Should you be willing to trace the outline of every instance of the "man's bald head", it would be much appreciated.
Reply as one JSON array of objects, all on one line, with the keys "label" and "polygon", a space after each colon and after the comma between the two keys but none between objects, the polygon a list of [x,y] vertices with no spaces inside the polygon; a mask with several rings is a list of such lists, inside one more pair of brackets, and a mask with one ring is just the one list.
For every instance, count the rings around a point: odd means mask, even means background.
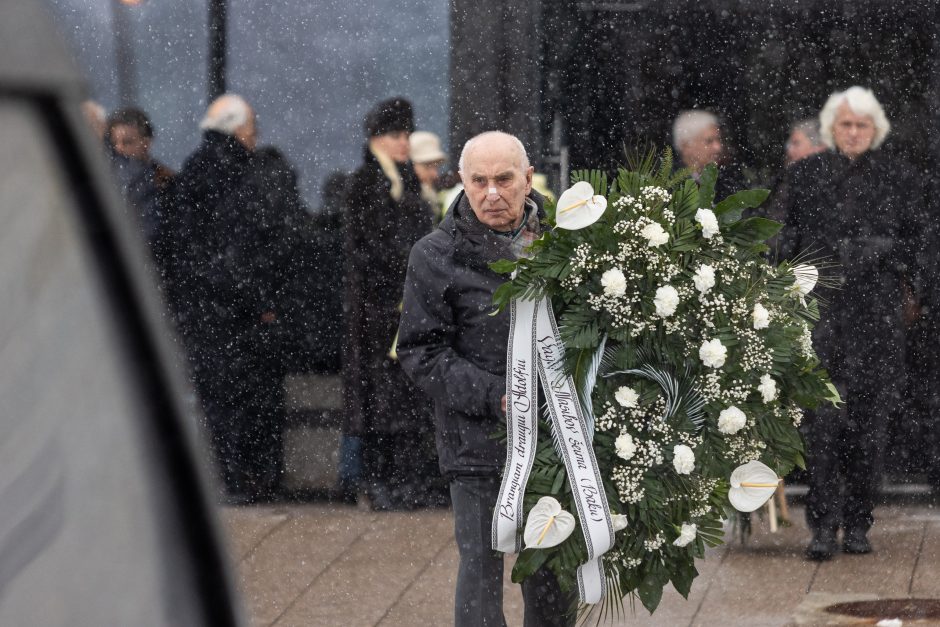
[{"label": "man's bald head", "polygon": [[210,130],[233,136],[250,150],[254,149],[256,142],[255,114],[252,108],[242,97],[235,94],[224,94],[212,102],[199,126],[204,130]]},{"label": "man's bald head", "polygon": [[510,134],[499,131],[488,131],[475,136],[466,142],[461,152],[457,169],[462,172],[471,153],[475,151],[513,151],[517,156],[517,164],[521,170],[527,170],[530,165],[525,148],[518,138]]},{"label": "man's bald head", "polygon": [[517,138],[506,133],[493,131],[481,134],[468,141],[462,151],[459,164],[460,175],[464,186],[466,196],[477,219],[492,230],[504,232],[518,228],[525,214],[525,199],[531,188],[533,169],[530,165],[524,147]]}]

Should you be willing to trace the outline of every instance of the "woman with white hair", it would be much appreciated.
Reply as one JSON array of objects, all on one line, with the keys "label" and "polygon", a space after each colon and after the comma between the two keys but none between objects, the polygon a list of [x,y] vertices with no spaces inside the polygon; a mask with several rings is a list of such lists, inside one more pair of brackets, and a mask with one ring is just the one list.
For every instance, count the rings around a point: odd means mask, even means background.
[{"label": "woman with white hair", "polygon": [[813,345],[845,401],[843,408],[820,407],[805,423],[809,485],[806,514],[813,536],[805,555],[812,560],[829,560],[837,549],[837,531],[843,526],[842,550],[848,553],[869,553],[872,549],[866,535],[874,520],[872,514],[889,413],[900,404],[903,386],[904,332],[902,321],[902,296],[916,268],[917,235],[923,232],[923,192],[919,181],[905,163],[879,150],[891,128],[882,107],[871,90],[857,86],[832,94],[820,113],[820,133],[829,150],[796,162],[787,172],[773,199],[788,216],[780,239],[785,259],[801,255],[835,264],[830,272],[840,288],[823,294],[829,305],[814,335]]}]

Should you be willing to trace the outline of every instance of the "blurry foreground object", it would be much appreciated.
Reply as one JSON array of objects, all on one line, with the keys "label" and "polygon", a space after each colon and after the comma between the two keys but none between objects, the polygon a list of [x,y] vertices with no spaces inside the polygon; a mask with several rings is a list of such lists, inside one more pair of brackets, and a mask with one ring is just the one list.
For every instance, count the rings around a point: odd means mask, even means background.
[{"label": "blurry foreground object", "polygon": [[773,202],[787,219],[781,235],[781,258],[811,257],[835,264],[839,289],[826,292],[827,314],[814,330],[813,345],[846,402],[842,408],[825,406],[809,414],[805,426],[810,491],[807,498],[807,522],[814,535],[806,553],[810,559],[828,560],[838,548],[836,535],[840,526],[845,530],[844,550],[860,554],[872,550],[865,537],[874,520],[872,515],[890,413],[902,405],[905,342],[901,306],[904,290],[919,273],[917,253],[928,230],[924,212],[923,186],[908,164],[879,150],[890,128],[881,105],[869,89],[854,87],[831,95],[820,113],[820,133],[829,149],[793,164],[775,191]]},{"label": "blurry foreground object", "polygon": [[3,216],[4,283],[0,389],[0,478],[0,624],[40,626],[105,625],[170,626],[233,626],[238,624],[231,585],[197,458],[193,411],[182,404],[183,385],[171,368],[152,278],[145,272],[140,236],[111,190],[98,139],[88,131],[80,113],[81,85],[38,6],[42,3],[25,0],[0,4],[0,38],[5,44],[0,66],[0,212]]}]

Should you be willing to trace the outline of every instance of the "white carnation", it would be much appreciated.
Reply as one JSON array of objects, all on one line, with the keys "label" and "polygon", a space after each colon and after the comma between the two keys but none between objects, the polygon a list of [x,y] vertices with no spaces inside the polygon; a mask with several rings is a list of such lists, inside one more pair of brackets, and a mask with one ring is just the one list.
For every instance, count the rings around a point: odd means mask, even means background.
[{"label": "white carnation", "polygon": [[648,242],[649,247],[657,247],[668,242],[669,237],[660,224],[653,222],[642,229],[641,234]]},{"label": "white carnation", "polygon": [[721,368],[725,363],[727,355],[727,349],[717,337],[716,339],[705,341],[700,348],[699,352],[699,356],[705,366],[713,368]]},{"label": "white carnation", "polygon": [[712,210],[703,208],[696,211],[695,220],[702,226],[702,234],[705,239],[710,239],[720,231],[717,218]]},{"label": "white carnation", "polygon": [[746,424],[746,416],[741,410],[734,406],[732,406],[720,412],[718,420],[718,428],[721,433],[729,435],[736,433],[742,429]]},{"label": "white carnation", "polygon": [[613,514],[611,516],[611,522],[613,529],[615,532],[626,528],[628,524],[627,515]]},{"label": "white carnation", "polygon": [[622,407],[631,408],[637,407],[639,396],[635,390],[627,386],[620,386],[615,393],[615,399]]},{"label": "white carnation", "polygon": [[617,455],[623,459],[628,460],[634,456],[636,452],[636,446],[632,437],[630,434],[621,434],[615,441],[615,450]]},{"label": "white carnation", "polygon": [[627,285],[625,276],[620,269],[614,268],[603,273],[601,280],[601,285],[603,286],[605,295],[617,297],[625,295]]},{"label": "white carnation", "polygon": [[777,391],[776,382],[768,374],[764,374],[761,378],[758,387],[758,391],[761,393],[764,403],[769,403],[777,398]]},{"label": "white carnation", "polygon": [[695,461],[694,453],[688,445],[675,445],[673,452],[674,457],[673,464],[675,469],[678,474],[686,475],[691,473],[694,467]]},{"label": "white carnation", "polygon": [[679,537],[673,542],[674,545],[680,547],[684,547],[691,543],[697,537],[697,528],[696,524],[690,524],[682,523]]},{"label": "white carnation", "polygon": [[663,318],[668,317],[675,313],[679,303],[679,294],[675,288],[667,285],[658,288],[654,298],[654,302],[656,309],[656,314]]},{"label": "white carnation", "polygon": [[769,327],[769,311],[764,306],[759,303],[755,303],[752,314],[753,328],[757,330],[763,329]]},{"label": "white carnation", "polygon": [[713,266],[709,265],[701,265],[696,271],[693,277],[693,281],[695,286],[698,291],[704,294],[711,290],[715,285],[715,271]]}]

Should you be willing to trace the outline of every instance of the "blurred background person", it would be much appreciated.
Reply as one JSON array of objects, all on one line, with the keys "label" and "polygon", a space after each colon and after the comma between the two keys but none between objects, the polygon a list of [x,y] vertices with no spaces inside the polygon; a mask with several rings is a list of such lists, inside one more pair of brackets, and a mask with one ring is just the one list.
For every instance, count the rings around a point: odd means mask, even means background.
[{"label": "blurred background person", "polygon": [[301,204],[282,161],[272,154],[255,156],[256,127],[254,110],[238,95],[226,94],[213,101],[200,124],[203,140],[183,166],[175,180],[172,194],[173,244],[170,256],[169,300],[189,357],[194,384],[203,406],[210,443],[224,486],[224,500],[233,504],[268,500],[276,496],[282,470],[281,415],[278,409],[282,367],[271,358],[276,348],[293,236],[283,207]]},{"label": "blurred background person", "polygon": [[443,209],[439,192],[439,184],[441,177],[441,169],[445,164],[447,160],[445,153],[441,149],[440,139],[433,133],[425,131],[416,131],[409,136],[410,158],[421,187],[421,196],[432,209],[438,222],[443,214]]},{"label": "blurred background person", "polygon": [[82,114],[93,134],[99,141],[103,141],[107,114],[105,108],[97,102],[93,100],[84,100],[81,105],[81,110]]},{"label": "blurred background person", "polygon": [[722,132],[719,118],[713,113],[702,110],[687,110],[679,113],[673,122],[672,133],[673,145],[679,158],[676,166],[689,169],[697,181],[705,167],[710,164],[715,164],[719,168],[717,181],[715,187],[715,203],[744,188],[744,181],[739,169],[731,163],[728,153],[722,139]]},{"label": "blurred background person", "polygon": [[790,128],[790,132],[785,146],[786,164],[788,166],[802,159],[826,150],[826,146],[819,133],[819,121],[815,118],[809,118],[795,122]]},{"label": "blurred background person", "polygon": [[344,435],[361,439],[363,479],[373,509],[403,509],[441,503],[445,496],[445,486],[437,470],[430,402],[403,374],[394,347],[398,327],[405,274],[411,246],[432,229],[433,213],[421,198],[421,185],[409,160],[409,137],[415,128],[411,103],[400,97],[382,101],[370,110],[363,121],[366,138],[363,162],[347,182],[345,252],[347,266],[345,292],[346,342],[344,356],[344,387],[347,416]]},{"label": "blurred background person", "polygon": [[151,153],[154,137],[153,125],[145,112],[137,108],[129,107],[115,111],[107,118],[104,133],[104,141],[110,155],[121,190],[130,207],[135,210],[145,239],[153,259],[157,261],[162,277],[163,253],[160,243],[165,236],[166,222],[164,214],[167,208],[165,194],[174,176],[173,171],[152,157]]},{"label": "blurred background person", "polygon": [[873,512],[887,425],[891,411],[902,403],[904,376],[904,293],[913,276],[923,219],[921,186],[907,164],[878,150],[891,128],[879,102],[871,91],[857,86],[831,95],[820,113],[820,133],[829,150],[803,159],[788,169],[775,197],[787,217],[782,239],[782,257],[790,259],[800,255],[837,264],[829,270],[840,289],[826,291],[827,310],[814,332],[813,345],[845,402],[843,408],[823,407],[808,414],[805,426],[809,491],[806,509],[807,523],[813,534],[805,554],[810,560],[829,560],[838,549],[837,531],[843,528],[842,549],[849,553],[869,553],[872,549],[867,534],[874,521]]}]

